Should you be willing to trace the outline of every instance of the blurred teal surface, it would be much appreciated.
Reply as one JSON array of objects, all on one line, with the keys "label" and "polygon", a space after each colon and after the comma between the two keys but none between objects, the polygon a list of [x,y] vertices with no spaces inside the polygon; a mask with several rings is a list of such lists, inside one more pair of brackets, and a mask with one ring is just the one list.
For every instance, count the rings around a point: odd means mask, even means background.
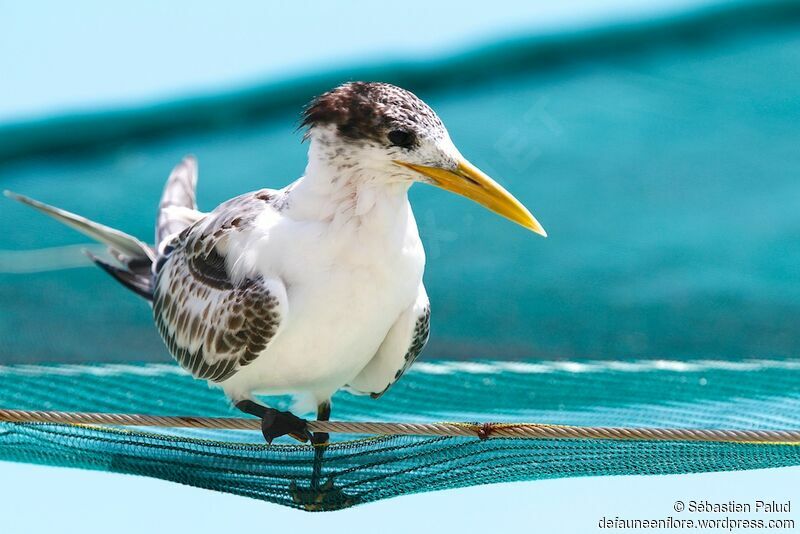
[{"label": "blurred teal surface", "polygon": [[[433,335],[425,357],[471,358],[766,357],[800,354],[800,208],[800,56],[800,28],[790,20],[743,31],[706,28],[650,45],[595,52],[579,47],[553,63],[534,54],[511,69],[465,73],[458,83],[440,86],[415,82],[407,84],[440,113],[460,151],[510,189],[533,210],[551,236],[542,240],[462,199],[421,185],[412,188],[412,200],[428,255],[426,280],[433,307]],[[295,129],[300,106],[288,104],[259,119],[237,126],[110,143],[69,155],[62,153],[10,160],[0,166],[0,185],[150,239],[158,194],[171,167],[186,153],[196,153],[200,162],[199,203],[205,210],[236,194],[262,187],[280,187],[302,175],[306,148]],[[0,258],[0,361],[169,360],[150,322],[149,307],[94,268],[79,268],[33,273],[26,255],[18,252]],[[32,211],[4,200],[0,209],[0,249],[17,251],[82,243],[83,238]],[[67,252],[69,264],[79,257],[78,249]],[[313,97],[311,93],[290,96],[297,101]]]}]

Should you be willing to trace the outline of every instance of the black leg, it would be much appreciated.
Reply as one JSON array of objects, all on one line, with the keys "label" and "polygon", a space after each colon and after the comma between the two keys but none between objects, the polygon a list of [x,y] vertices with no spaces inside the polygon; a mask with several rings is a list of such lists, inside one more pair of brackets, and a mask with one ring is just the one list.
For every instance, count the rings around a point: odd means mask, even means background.
[{"label": "black leg", "polygon": [[[329,421],[331,413],[331,406],[330,401],[326,401],[317,406],[317,421]],[[329,433],[315,432],[312,438],[312,444],[317,445],[323,445],[329,443]]]},{"label": "black leg", "polygon": [[[356,495],[350,495],[334,484],[334,475],[328,474],[328,479],[322,482],[322,471],[324,456],[329,444],[329,434],[322,432],[313,432],[312,442],[314,449],[314,454],[309,488],[299,488],[294,480],[290,483],[289,490],[293,497],[295,502],[310,511],[329,510],[335,510],[348,507],[358,503],[360,498]],[[331,410],[330,401],[326,401],[317,406],[317,421],[329,421]]]},{"label": "black leg", "polygon": [[268,409],[267,407],[257,403],[251,400],[243,400],[236,403],[235,407],[241,411],[248,414],[262,419],[264,415]]},{"label": "black leg", "polygon": [[[323,461],[323,457],[329,441],[329,434],[321,432],[314,432],[311,441],[315,448],[314,453],[314,459],[312,468],[311,487],[316,490],[320,488],[320,481]],[[328,421],[330,418],[331,408],[330,401],[326,401],[318,405],[317,410],[317,421]]]},{"label": "black leg", "polygon": [[244,400],[236,403],[236,407],[243,412],[261,418],[262,424],[262,433],[266,441],[271,444],[274,439],[284,435],[288,435],[304,443],[313,438],[307,428],[307,421],[289,412],[283,412],[262,405],[250,400]]}]

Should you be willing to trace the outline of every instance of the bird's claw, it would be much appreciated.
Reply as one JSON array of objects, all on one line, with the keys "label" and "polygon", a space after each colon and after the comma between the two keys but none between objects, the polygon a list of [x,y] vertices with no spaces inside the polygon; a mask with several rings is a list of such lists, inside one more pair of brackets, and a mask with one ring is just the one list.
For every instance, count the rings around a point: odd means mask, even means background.
[{"label": "bird's claw", "polygon": [[267,442],[271,444],[273,440],[284,435],[288,435],[302,442],[307,442],[313,438],[308,428],[307,421],[287,411],[268,410],[262,417],[261,427],[263,436]]}]

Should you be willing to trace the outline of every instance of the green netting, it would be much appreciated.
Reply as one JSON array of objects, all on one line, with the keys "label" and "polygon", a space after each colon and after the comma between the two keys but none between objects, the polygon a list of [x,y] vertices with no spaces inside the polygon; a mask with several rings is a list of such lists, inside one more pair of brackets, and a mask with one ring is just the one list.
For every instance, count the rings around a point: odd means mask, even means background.
[{"label": "green netting", "polygon": [[[792,445],[632,441],[504,439],[396,437],[335,438],[323,458],[321,473],[313,473],[314,450],[310,445],[263,444],[259,432],[170,429],[147,430],[61,425],[0,423],[0,459],[138,474],[261,499],[290,506],[330,510],[410,493],[490,483],[590,475],[659,474],[749,469],[800,465],[800,446]],[[340,393],[333,402],[336,420],[429,421],[457,420],[512,421],[604,426],[647,426],[775,430],[800,428],[800,360],[751,360],[747,361],[499,362],[421,362],[380,401]],[[91,410],[170,415],[235,415],[221,393],[188,376],[175,366],[160,364],[104,365],[21,365],[0,367],[0,406],[21,409],[82,411]],[[311,497],[302,491],[313,486],[319,490]],[[288,399],[274,398],[271,402],[282,407]]]}]

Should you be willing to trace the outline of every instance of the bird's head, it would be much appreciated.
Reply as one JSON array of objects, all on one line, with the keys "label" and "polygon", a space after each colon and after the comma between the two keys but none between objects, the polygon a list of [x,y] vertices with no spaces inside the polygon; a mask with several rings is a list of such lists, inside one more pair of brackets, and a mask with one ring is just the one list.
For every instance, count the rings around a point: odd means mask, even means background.
[{"label": "bird's head", "polygon": [[464,196],[509,219],[545,237],[544,229],[527,209],[505,189],[463,157],[453,143],[442,121],[430,107],[412,93],[390,84],[370,82],[351,82],[340,86],[314,99],[304,110],[302,126],[307,128],[307,136],[321,156],[343,169],[358,168],[362,176],[389,182],[424,182]]}]

